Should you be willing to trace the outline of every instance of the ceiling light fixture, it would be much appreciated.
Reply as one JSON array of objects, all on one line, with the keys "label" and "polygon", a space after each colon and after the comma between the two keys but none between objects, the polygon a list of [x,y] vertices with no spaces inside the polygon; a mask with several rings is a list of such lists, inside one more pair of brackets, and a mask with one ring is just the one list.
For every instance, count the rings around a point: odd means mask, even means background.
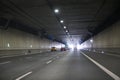
[{"label": "ceiling light fixture", "polygon": [[66,29],[66,26],[64,26],[64,29]]},{"label": "ceiling light fixture", "polygon": [[59,22],[63,23],[65,21],[62,20]]},{"label": "ceiling light fixture", "polygon": [[59,13],[59,10],[57,9],[54,10],[55,13]]},{"label": "ceiling light fixture", "polygon": [[68,32],[67,29],[66,32]]}]

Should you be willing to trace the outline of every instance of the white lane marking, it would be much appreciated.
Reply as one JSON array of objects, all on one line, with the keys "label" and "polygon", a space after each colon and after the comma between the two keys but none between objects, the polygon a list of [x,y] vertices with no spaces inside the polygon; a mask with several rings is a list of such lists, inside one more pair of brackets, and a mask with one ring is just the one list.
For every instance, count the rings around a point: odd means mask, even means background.
[{"label": "white lane marking", "polygon": [[32,73],[32,72],[33,71],[29,72],[21,76],[14,80],[20,80],[25,77]]},{"label": "white lane marking", "polygon": [[52,62],[52,60],[51,60],[47,62],[45,63],[48,64]]},{"label": "white lane marking", "polygon": [[1,64],[6,64],[12,62],[10,61],[6,61],[8,62],[4,62],[0,63]]},{"label": "white lane marking", "polygon": [[26,57],[26,59],[31,59],[33,57]]},{"label": "white lane marking", "polygon": [[120,80],[120,77],[115,74],[100,64],[88,56],[82,52],[81,52],[83,55],[95,64],[101,69],[114,79],[116,80]]},{"label": "white lane marking", "polygon": [[13,56],[1,56],[0,58],[12,57]]},{"label": "white lane marking", "polygon": [[13,57],[22,56],[24,55],[14,55],[12,56],[1,56],[0,58],[6,58]]}]

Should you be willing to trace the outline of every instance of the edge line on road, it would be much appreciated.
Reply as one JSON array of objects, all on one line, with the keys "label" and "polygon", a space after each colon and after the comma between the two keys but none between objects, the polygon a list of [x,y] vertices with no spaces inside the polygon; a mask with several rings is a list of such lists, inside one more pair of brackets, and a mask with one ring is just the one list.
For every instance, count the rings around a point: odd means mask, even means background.
[{"label": "edge line on road", "polygon": [[80,53],[82,54],[91,61],[95,64],[106,73],[114,79],[116,80],[120,80],[120,77],[115,74],[103,66],[93,59],[82,52]]},{"label": "edge line on road", "polygon": [[45,63],[48,64],[52,62],[52,60],[49,60],[49,61]]},{"label": "edge line on road", "polygon": [[21,76],[14,80],[20,80],[25,77],[32,73],[32,72],[33,71],[29,72]]}]

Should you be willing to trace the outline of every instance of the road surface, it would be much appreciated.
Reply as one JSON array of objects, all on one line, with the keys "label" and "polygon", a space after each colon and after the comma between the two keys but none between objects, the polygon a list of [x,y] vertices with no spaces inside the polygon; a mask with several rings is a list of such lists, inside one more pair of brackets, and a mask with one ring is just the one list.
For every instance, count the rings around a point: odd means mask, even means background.
[{"label": "road surface", "polygon": [[[39,54],[27,55],[12,57],[0,58],[0,80],[120,80],[119,75],[120,77],[120,58],[115,56],[109,55],[101,54],[85,51],[65,51],[63,52],[54,52]],[[108,73],[102,69],[85,56],[86,55],[108,70]],[[110,74],[112,73],[113,75]]]}]

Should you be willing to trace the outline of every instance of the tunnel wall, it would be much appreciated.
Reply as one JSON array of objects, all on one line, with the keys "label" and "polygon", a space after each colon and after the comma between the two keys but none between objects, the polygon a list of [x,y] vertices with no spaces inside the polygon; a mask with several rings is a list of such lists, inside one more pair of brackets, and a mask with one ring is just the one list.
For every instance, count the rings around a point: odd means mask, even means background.
[{"label": "tunnel wall", "polygon": [[[120,54],[120,21],[116,22],[116,23],[112,25],[108,28],[98,34],[92,38],[86,41],[81,45],[85,48],[86,48],[96,51],[100,52],[104,52],[113,53]],[[93,42],[89,41],[92,40],[93,40]]]},{"label": "tunnel wall", "polygon": [[39,53],[43,52],[50,51],[50,49],[53,45],[54,46],[59,48],[62,44],[63,46],[63,44],[53,41],[43,38],[41,38],[37,36],[24,32],[14,29],[10,28],[6,29],[8,30],[1,30],[0,28],[0,56],[3,55],[12,55],[10,54],[17,55],[28,54]]}]

